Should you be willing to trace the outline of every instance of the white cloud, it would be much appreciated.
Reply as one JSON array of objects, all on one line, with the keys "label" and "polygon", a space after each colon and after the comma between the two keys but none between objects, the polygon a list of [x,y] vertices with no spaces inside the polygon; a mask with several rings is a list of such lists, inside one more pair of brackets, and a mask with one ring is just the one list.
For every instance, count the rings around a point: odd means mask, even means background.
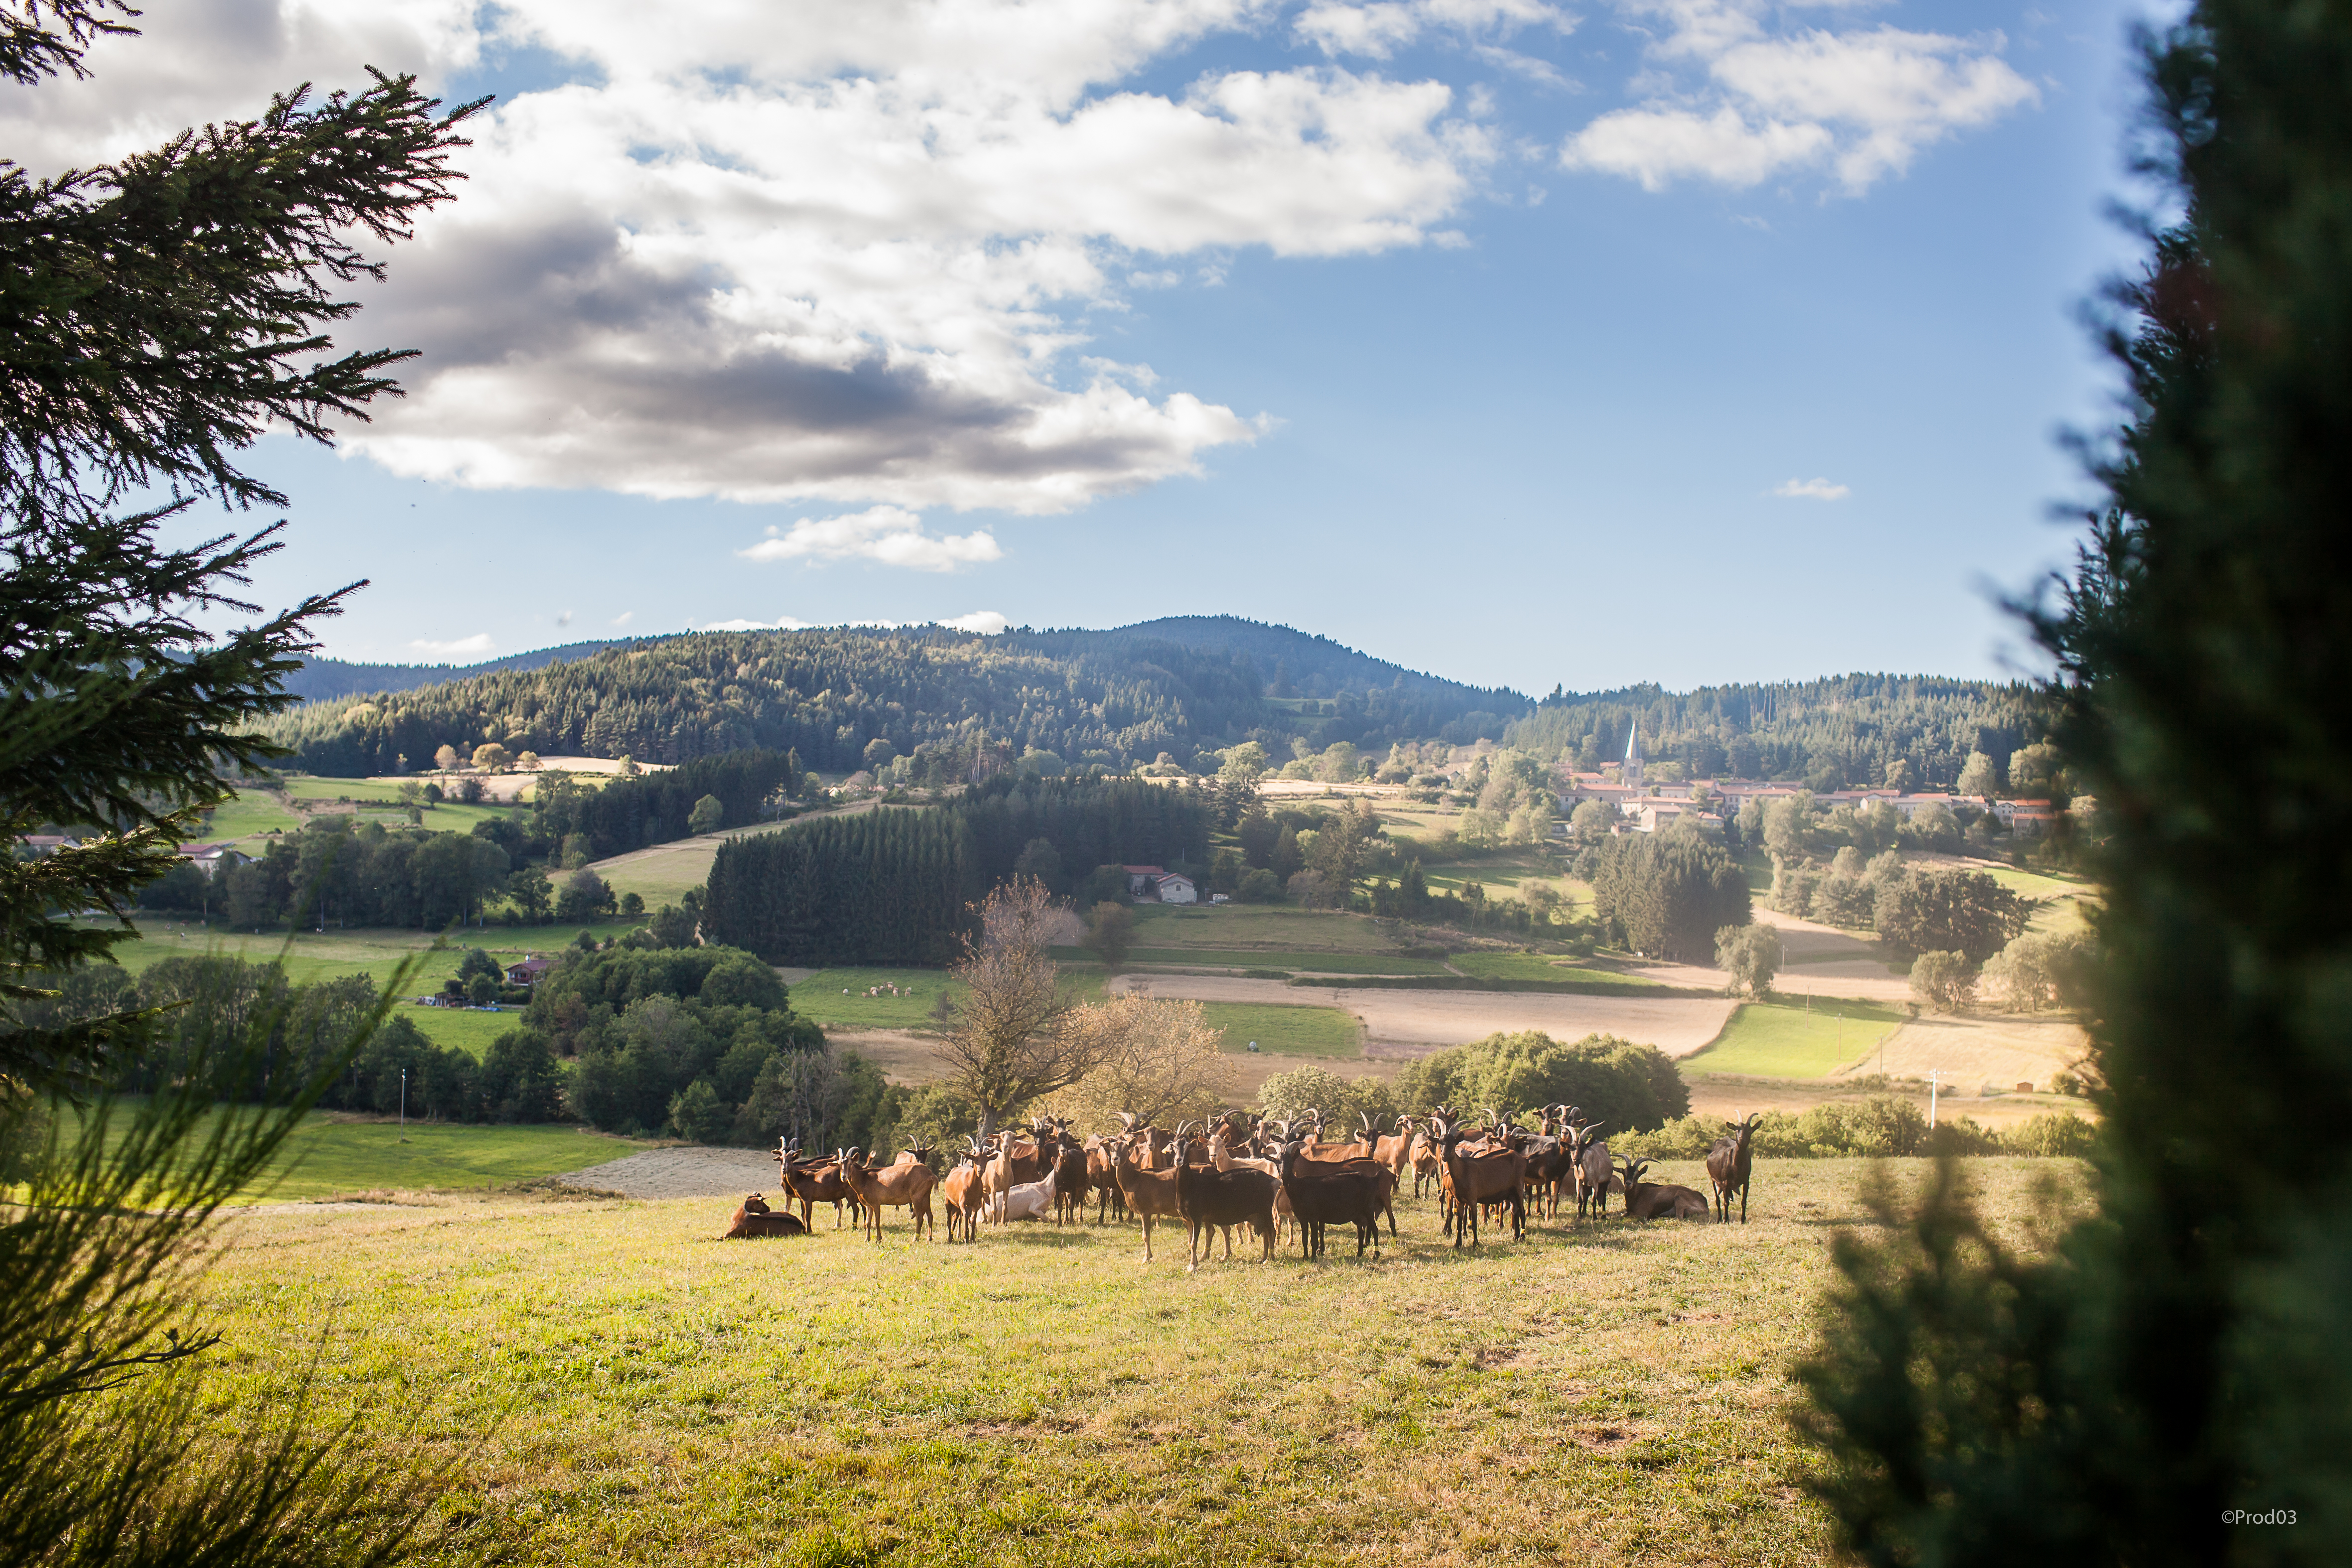
[{"label": "white cloud", "polygon": [[888,565],[942,572],[1001,559],[1003,552],[991,533],[982,529],[964,535],[940,536],[925,532],[919,514],[885,504],[856,513],[818,520],[802,520],[782,530],[770,526],[767,539],[737,553],[753,561],[867,559]]},{"label": "white cloud", "polygon": [[[1601,114],[1568,140],[1561,152],[1562,164],[1631,177],[1653,191],[1685,176],[1743,188],[1789,171],[1825,164],[1848,193],[1858,194],[1885,175],[1904,174],[1919,151],[1956,132],[1988,124],[2039,96],[2036,89],[1999,57],[2005,41],[1998,33],[1974,40],[1881,26],[1869,30],[1767,33],[1763,0],[1629,0],[1627,10],[1667,24],[1647,52],[1664,76],[1647,102]],[[1698,80],[1675,73],[1696,69]]]},{"label": "white cloud", "polygon": [[626,627],[634,618],[634,611],[626,611],[614,618],[611,624],[615,627]]},{"label": "white cloud", "polygon": [[1315,0],[1293,23],[1293,37],[1333,57],[1349,55],[1381,60],[1431,34],[1451,32],[1467,37],[1507,34],[1530,26],[1549,25],[1563,34],[1573,27],[1575,20],[1542,0],[1376,0],[1370,4],[1351,4],[1347,0]]},{"label": "white cloud", "polygon": [[761,630],[774,630],[793,631],[810,628],[814,624],[786,616],[769,622],[740,618],[708,623],[697,629],[703,631],[737,632]]},{"label": "white cloud", "polygon": [[[91,52],[94,80],[0,92],[0,136],[37,174],[156,142],[187,124],[252,112],[286,82],[353,83],[362,60],[441,80],[495,49],[533,49],[577,79],[506,98],[476,123],[457,200],[424,218],[350,338],[423,349],[399,374],[409,394],[344,440],[398,473],[483,487],[594,487],[636,494],[1055,512],[1199,468],[1204,453],[1256,438],[1260,422],[1198,393],[1071,371],[1084,314],[1171,272],[1213,283],[1234,250],[1330,258],[1422,246],[1473,197],[1499,149],[1439,81],[1399,81],[1335,68],[1210,70],[1172,89],[1139,84],[1139,75],[1213,35],[1261,29],[1269,0],[719,0],[647,27],[644,6],[617,0],[192,0],[149,10],[145,38],[105,41]],[[1548,10],[1534,0],[1425,0],[1417,9],[1448,26],[1493,27]]]},{"label": "white cloud", "polygon": [[983,636],[996,636],[1005,631],[1011,623],[1003,615],[992,611],[977,611],[963,616],[941,621],[940,625],[952,628]]},{"label": "white cloud", "polygon": [[437,641],[423,639],[413,640],[409,647],[438,659],[479,658],[495,653],[495,644],[489,633],[484,632],[448,641]]},{"label": "white cloud", "polygon": [[1792,478],[1775,489],[1772,493],[1776,496],[1787,499],[1807,499],[1826,501],[1833,501],[1844,499],[1852,492],[1848,485],[1833,483],[1825,478],[1816,477],[1807,481]]}]

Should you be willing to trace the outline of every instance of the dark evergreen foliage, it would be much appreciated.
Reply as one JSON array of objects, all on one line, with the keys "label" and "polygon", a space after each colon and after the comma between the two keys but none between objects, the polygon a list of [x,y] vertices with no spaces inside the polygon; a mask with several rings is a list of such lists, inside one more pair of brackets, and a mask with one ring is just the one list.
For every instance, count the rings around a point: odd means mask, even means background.
[{"label": "dark evergreen foliage", "polygon": [[1508,731],[1507,745],[1589,771],[1622,759],[1632,726],[1639,720],[1643,752],[1648,763],[1678,762],[1692,778],[1727,776],[1801,782],[1815,789],[1876,787],[1888,783],[1890,767],[1902,763],[1911,787],[1951,787],[1971,751],[1981,751],[2004,771],[2011,751],[2042,739],[2049,724],[2047,700],[2026,682],[1995,683],[1928,677],[1860,673],[1802,682],[1705,688],[1677,695],[1652,686],[1591,695],[1555,692]]},{"label": "dark evergreen foliage", "polygon": [[749,949],[773,963],[811,966],[847,963],[940,964],[952,960],[974,904],[1014,870],[1034,839],[1050,842],[1065,865],[1155,864],[1165,866],[1204,860],[1213,806],[1207,794],[1127,780],[999,778],[948,805],[830,816],[723,844],[709,876],[703,930],[709,940]]},{"label": "dark evergreen foliage", "polygon": [[689,816],[698,799],[716,795],[722,807],[721,827],[743,826],[765,819],[772,800],[798,792],[802,774],[794,755],[755,748],[695,758],[676,768],[612,780],[600,788],[578,785],[549,787],[552,780],[542,779],[533,796],[537,837],[547,846],[560,847],[573,834],[586,835],[594,859],[689,836]]},{"label": "dark evergreen foliage", "polygon": [[1752,915],[1746,875],[1720,848],[1693,835],[1671,831],[1659,834],[1625,834],[1608,838],[1599,847],[1593,876],[1596,918],[1618,943],[1645,954],[1688,963],[1707,963],[1712,959],[1717,932],[1726,927],[1746,925]]},{"label": "dark evergreen foliage", "polygon": [[2056,741],[2111,836],[2087,858],[2103,890],[2093,1037],[2104,1129],[2097,1216],[2071,1229],[2049,1258],[2005,1249],[1948,1176],[1921,1199],[1895,1246],[1843,1248],[1846,1282],[1809,1382],[1827,1497],[1847,1546],[1874,1563],[2332,1564],[2352,1535],[2352,899],[2341,830],[2352,805],[2352,588],[2343,541],[2352,494],[2352,12],[2343,0],[2206,0],[2149,50],[2152,163],[2187,213],[2123,296],[2138,330],[2114,339],[2139,405],[2101,474],[2111,500],[2060,603],[2034,619],[2058,664]]}]

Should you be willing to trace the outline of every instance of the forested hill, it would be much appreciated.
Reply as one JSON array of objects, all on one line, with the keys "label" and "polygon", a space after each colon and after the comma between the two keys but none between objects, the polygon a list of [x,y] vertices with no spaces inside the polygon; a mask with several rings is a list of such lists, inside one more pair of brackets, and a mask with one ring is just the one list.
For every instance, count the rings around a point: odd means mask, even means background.
[{"label": "forested hill", "polygon": [[509,670],[531,670],[560,662],[589,657],[608,647],[626,646],[625,641],[591,641],[536,650],[467,666],[370,664],[320,658],[310,659],[283,681],[286,691],[307,700],[413,689],[424,686]]},{"label": "forested hill", "polygon": [[[535,669],[493,669],[432,685],[311,701],[270,721],[271,734],[295,750],[294,765],[326,775],[358,775],[420,766],[444,743],[464,752],[487,740],[545,754],[626,755],[664,763],[748,747],[796,751],[804,765],[833,773],[859,767],[869,742],[884,738],[901,754],[921,747],[1052,752],[1069,765],[1150,763],[1163,752],[1190,763],[1201,751],[1254,739],[1286,756],[1294,735],[1318,748],[1344,739],[1374,752],[1399,739],[1496,740],[1530,700],[1414,673],[1297,632],[1235,620],[1200,619],[1103,632],[1013,632],[989,637],[937,627],[702,634],[624,644]],[[1266,689],[1279,677],[1304,700],[1279,700]]]},{"label": "forested hill", "polygon": [[[2047,721],[2042,704],[2031,686],[1916,676],[1855,674],[1801,682],[1714,687],[1676,694],[1651,685],[1601,694],[1554,693],[1508,730],[1508,746],[1589,770],[1622,757],[1632,723],[1638,715],[1645,761],[1679,763],[1691,776],[1802,780],[1816,788],[1866,787],[1904,781],[1913,787],[1951,787],[1971,751],[1983,752],[2004,775],[2011,751],[2043,739]],[[1891,779],[1889,768],[1900,761],[1905,770]]]}]

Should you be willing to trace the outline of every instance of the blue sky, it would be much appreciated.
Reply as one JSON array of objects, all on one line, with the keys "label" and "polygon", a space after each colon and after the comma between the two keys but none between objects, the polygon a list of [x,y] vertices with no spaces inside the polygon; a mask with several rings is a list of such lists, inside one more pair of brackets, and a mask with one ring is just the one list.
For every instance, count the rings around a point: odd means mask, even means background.
[{"label": "blue sky", "polygon": [[1420,668],[1532,690],[1800,677],[1857,668],[2001,674],[2017,641],[1988,598],[2064,558],[2050,506],[2084,489],[2055,433],[2109,417],[2111,386],[2074,312],[2131,247],[2105,218],[2134,92],[2122,5],[1548,4],[1541,1],[935,0],[672,9],[652,39],[626,6],[217,3],[148,13],[149,40],[107,47],[93,83],[0,95],[0,119],[35,169],[126,150],[186,121],[236,113],[287,79],[352,80],[362,60],[417,69],[451,94],[499,93],[458,202],[426,222],[350,336],[424,348],[407,400],[331,453],[268,438],[253,465],[293,498],[291,542],[257,585],[272,603],[361,575],[374,583],[326,637],[344,658],[466,660],[582,638],[725,625],[904,621],[1110,626],[1161,615],[1231,613],[1295,625]]}]

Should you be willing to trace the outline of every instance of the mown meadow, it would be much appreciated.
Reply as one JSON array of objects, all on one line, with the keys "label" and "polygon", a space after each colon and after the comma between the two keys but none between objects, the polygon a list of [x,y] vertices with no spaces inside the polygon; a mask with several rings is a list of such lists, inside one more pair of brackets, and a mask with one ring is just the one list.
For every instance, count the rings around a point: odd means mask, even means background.
[{"label": "mown meadow", "polygon": [[[226,1336],[208,1377],[209,1398],[250,1406],[311,1376],[314,1420],[356,1415],[425,1464],[453,1466],[451,1557],[526,1563],[1118,1564],[1294,1562],[1456,1563],[1817,1563],[1828,1549],[1823,1516],[1803,1490],[1811,1461],[1791,1436],[1791,1367],[1810,1342],[1836,1228],[1863,1220],[1861,1161],[1761,1164],[1750,1226],[1538,1223],[1527,1240],[1456,1253],[1442,1243],[1431,1203],[1400,1204],[1403,1237],[1379,1259],[1212,1263],[1187,1276],[1180,1240],[1144,1267],[1133,1228],[1021,1226],[968,1246],[914,1240],[900,1214],[879,1246],[827,1226],[804,1241],[720,1242],[729,1200],[638,1201],[511,1195],[357,1210],[265,1210],[237,1220],[208,1287],[207,1322]],[[2021,1232],[2042,1182],[2080,1184],[2068,1163],[1986,1159],[1966,1166],[1994,1215]],[[1655,1173],[1693,1183],[1696,1165]]]}]

